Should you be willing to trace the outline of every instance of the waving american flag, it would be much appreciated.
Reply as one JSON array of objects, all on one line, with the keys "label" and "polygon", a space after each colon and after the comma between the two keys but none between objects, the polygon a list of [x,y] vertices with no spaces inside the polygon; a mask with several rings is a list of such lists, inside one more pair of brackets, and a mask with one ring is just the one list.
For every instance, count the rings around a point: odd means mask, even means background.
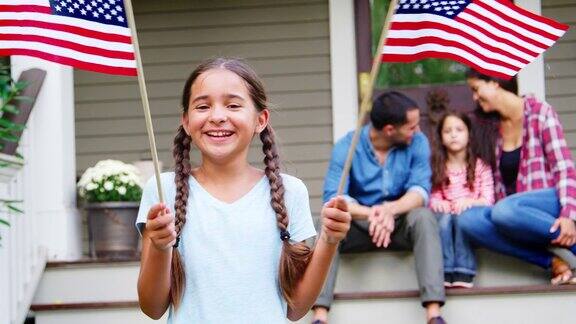
[{"label": "waving american flag", "polygon": [[568,26],[530,12],[513,4],[508,0],[400,0],[391,24],[389,34],[382,53],[382,60],[388,62],[409,62],[426,58],[438,58],[451,59],[470,66],[486,74],[506,79],[510,78],[554,44],[567,30]]},{"label": "waving american flag", "polygon": [[122,0],[0,0],[0,55],[27,55],[87,70],[111,74],[135,76],[137,74],[134,50]]}]

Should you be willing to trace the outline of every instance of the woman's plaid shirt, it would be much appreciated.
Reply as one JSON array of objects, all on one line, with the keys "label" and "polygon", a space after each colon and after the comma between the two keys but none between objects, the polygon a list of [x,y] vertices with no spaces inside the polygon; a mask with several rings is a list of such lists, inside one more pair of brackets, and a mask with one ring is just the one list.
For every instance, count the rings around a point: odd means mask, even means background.
[{"label": "woman's plaid shirt", "polygon": [[[560,217],[569,217],[576,220],[576,170],[564,136],[563,130],[557,115],[553,108],[547,103],[538,101],[532,96],[524,97],[525,102],[523,128],[523,141],[519,168],[516,186],[516,192],[521,192],[552,187],[557,187],[561,208]],[[497,199],[505,198],[505,189],[500,171],[500,158],[502,150],[502,136],[497,138],[496,153],[495,187]]]}]

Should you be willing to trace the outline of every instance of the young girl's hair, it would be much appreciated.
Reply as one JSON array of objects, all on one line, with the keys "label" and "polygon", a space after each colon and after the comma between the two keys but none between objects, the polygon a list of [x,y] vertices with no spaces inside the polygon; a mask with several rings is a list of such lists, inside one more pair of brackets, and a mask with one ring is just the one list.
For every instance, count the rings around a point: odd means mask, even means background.
[{"label": "young girl's hair", "polygon": [[[297,284],[303,276],[311,255],[311,249],[303,243],[290,244],[289,239],[288,225],[289,221],[284,199],[285,189],[280,172],[280,160],[277,148],[275,144],[275,136],[272,128],[269,124],[260,134],[264,156],[265,172],[270,185],[271,205],[276,214],[277,225],[280,231],[280,238],[283,242],[282,254],[280,259],[279,280],[281,291],[288,304],[292,305],[292,297]],[[224,69],[234,73],[243,79],[253,102],[257,110],[261,111],[269,107],[263,84],[252,68],[239,59],[225,58],[217,58],[205,61],[194,70],[187,80],[184,87],[181,104],[184,114],[187,113],[191,92],[191,87],[195,80],[203,73],[212,69]],[[179,237],[186,222],[187,204],[189,193],[188,181],[191,174],[190,155],[191,138],[187,135],[182,126],[179,126],[174,141],[173,155],[175,162],[175,183],[177,189],[175,203],[176,230]],[[172,279],[170,296],[173,306],[178,307],[183,294],[185,275],[180,253],[174,248],[172,262]]]},{"label": "young girl's hair", "polygon": [[[475,170],[477,157],[475,153],[474,144],[472,140],[473,130],[471,120],[467,114],[463,112],[453,111],[447,111],[439,120],[436,130],[436,140],[433,142],[434,148],[432,156],[432,186],[434,190],[442,189],[445,186],[450,184],[450,180],[446,174],[447,151],[442,142],[442,129],[447,118],[451,116],[462,120],[468,129],[469,139],[466,151],[466,183],[470,190],[473,190],[473,188],[475,177]],[[438,101],[433,104],[438,107],[439,106],[447,103],[447,96],[430,96],[429,100],[437,99]]]}]

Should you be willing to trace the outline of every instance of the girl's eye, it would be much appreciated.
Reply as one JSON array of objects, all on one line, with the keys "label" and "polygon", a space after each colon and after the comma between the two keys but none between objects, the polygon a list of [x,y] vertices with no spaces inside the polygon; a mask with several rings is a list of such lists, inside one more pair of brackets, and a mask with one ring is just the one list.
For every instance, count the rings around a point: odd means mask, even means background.
[{"label": "girl's eye", "polygon": [[232,103],[228,105],[228,108],[234,109],[239,108],[241,108],[241,105],[233,103]]},{"label": "girl's eye", "polygon": [[206,110],[210,108],[208,105],[200,105],[196,107],[195,108],[195,109],[200,110]]}]

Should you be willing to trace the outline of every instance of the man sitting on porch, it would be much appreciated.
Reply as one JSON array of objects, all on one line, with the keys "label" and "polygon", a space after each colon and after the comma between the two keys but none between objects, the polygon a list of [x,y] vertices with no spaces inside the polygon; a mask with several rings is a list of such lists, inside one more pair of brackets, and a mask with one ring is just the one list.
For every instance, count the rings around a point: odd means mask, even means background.
[{"label": "man sitting on porch", "polygon": [[[430,210],[422,207],[427,205],[431,185],[430,150],[427,138],[419,129],[419,108],[413,100],[398,92],[388,92],[379,96],[374,102],[370,117],[371,123],[362,128],[358,145],[355,150],[349,177],[343,193],[348,200],[353,221],[346,238],[342,242],[339,249],[340,253],[359,252],[390,248],[395,249],[413,249],[415,258],[416,270],[422,304],[426,308],[428,323],[445,323],[440,314],[440,307],[445,301],[441,243],[436,219]],[[335,144],[324,184],[323,200],[327,201],[336,195],[338,186],[353,135],[351,131]],[[314,324],[327,323],[328,312],[332,303],[339,259],[338,253],[331,266],[330,272],[321,294],[314,306]]]}]

